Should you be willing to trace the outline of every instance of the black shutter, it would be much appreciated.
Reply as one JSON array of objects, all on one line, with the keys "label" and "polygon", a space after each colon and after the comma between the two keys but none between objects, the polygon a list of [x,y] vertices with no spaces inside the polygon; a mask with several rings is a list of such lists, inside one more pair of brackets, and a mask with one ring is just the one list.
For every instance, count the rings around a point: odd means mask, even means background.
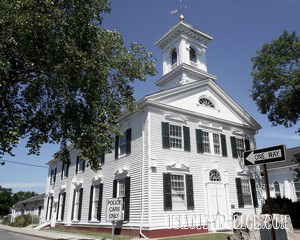
[{"label": "black shutter", "polygon": [[244,208],[244,202],[242,190],[241,179],[239,178],[234,179],[236,180],[236,186],[237,192],[238,202],[239,208]]},{"label": "black shutter", "polygon": [[58,196],[58,200],[57,211],[56,220],[58,220],[59,213],[60,201],[61,194],[60,192]]},{"label": "black shutter", "polygon": [[67,164],[66,177],[67,179],[68,175],[69,169],[70,164],[68,162]]},{"label": "black shutter", "polygon": [[237,151],[236,138],[232,136],[230,137],[231,141],[232,153],[233,158],[238,158],[238,152]]},{"label": "black shutter", "polygon": [[94,185],[91,185],[90,193],[90,197],[89,210],[88,220],[90,221],[92,217],[92,209],[93,199],[93,195]]},{"label": "black shutter", "polygon": [[227,148],[226,139],[225,135],[221,134],[220,137],[221,135],[221,139],[222,151],[222,155],[223,157],[227,157]]},{"label": "black shutter", "polygon": [[53,195],[51,198],[50,214],[49,218],[50,217],[49,219],[51,220],[52,214],[53,200]]},{"label": "black shutter", "polygon": [[62,161],[62,166],[61,175],[61,179],[63,179],[63,175],[64,167],[65,163],[63,162]]},{"label": "black shutter", "polygon": [[183,126],[184,143],[184,151],[188,151],[189,153],[190,149],[190,134],[189,127]]},{"label": "black shutter", "polygon": [[250,179],[250,180],[252,195],[254,206],[256,209],[258,206],[257,193],[256,188],[255,181],[254,179]]},{"label": "black shutter", "polygon": [[77,156],[76,163],[76,175],[78,172],[78,168],[79,160],[79,156]]},{"label": "black shutter", "polygon": [[190,210],[194,209],[194,202],[193,185],[193,179],[192,175],[188,174],[186,174],[186,186],[187,202],[187,209]]},{"label": "black shutter", "polygon": [[163,184],[164,202],[164,209],[165,211],[172,210],[172,202],[171,185],[171,174],[169,173],[163,173]]},{"label": "black shutter", "polygon": [[71,220],[75,219],[74,218],[74,208],[75,200],[76,190],[74,190],[73,195],[72,209]]},{"label": "black shutter", "polygon": [[100,160],[101,165],[103,165],[105,162],[105,151],[101,151]]},{"label": "black shutter", "polygon": [[116,178],[113,182],[113,196],[111,197],[116,198],[117,196],[117,187],[118,181]]},{"label": "black shutter", "polygon": [[97,219],[99,221],[101,221],[101,214],[102,206],[103,190],[103,185],[101,182],[99,192],[98,206]]},{"label": "black shutter", "polygon": [[64,216],[65,204],[66,196],[66,192],[64,192],[63,195],[63,201],[61,215],[61,220],[63,221],[64,220]]},{"label": "black shutter", "polygon": [[80,189],[79,202],[78,217],[79,222],[81,220],[81,216],[82,204],[83,192],[83,188]]},{"label": "black shutter", "polygon": [[54,169],[51,170],[50,180],[50,184],[54,183],[53,182],[54,173]]},{"label": "black shutter", "polygon": [[82,166],[82,172],[86,171],[85,170],[85,161],[83,161]]},{"label": "black shutter", "polygon": [[132,128],[126,130],[126,154],[130,154],[131,152],[131,129]]},{"label": "black shutter", "polygon": [[56,169],[55,167],[54,174],[54,184],[56,181],[57,167]]},{"label": "black shutter", "polygon": [[168,149],[170,148],[169,131],[169,123],[165,122],[163,122],[161,123],[162,131],[162,147]]},{"label": "black shutter", "polygon": [[115,137],[115,159],[117,159],[119,154],[119,137],[117,134]]},{"label": "black shutter", "polygon": [[202,153],[204,152],[203,143],[203,138],[202,134],[203,136],[202,130],[198,129],[196,129],[196,137],[197,149],[197,153]]},{"label": "black shutter", "polygon": [[129,221],[130,204],[130,177],[126,177],[125,180],[125,203],[124,208],[125,206],[124,213],[124,221]]},{"label": "black shutter", "polygon": [[46,214],[46,221],[48,219],[48,215],[49,203],[50,197],[48,197],[47,205]]},{"label": "black shutter", "polygon": [[245,145],[246,151],[250,150],[250,143],[249,139],[245,139]]}]

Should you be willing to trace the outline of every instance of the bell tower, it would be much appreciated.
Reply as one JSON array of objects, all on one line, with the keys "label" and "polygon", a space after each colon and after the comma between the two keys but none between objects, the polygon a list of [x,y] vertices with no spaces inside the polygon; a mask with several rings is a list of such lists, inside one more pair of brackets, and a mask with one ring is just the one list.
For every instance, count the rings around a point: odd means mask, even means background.
[{"label": "bell tower", "polygon": [[192,27],[191,25],[184,23],[184,18],[182,14],[180,17],[180,22],[171,29],[160,39],[154,44],[162,50],[163,60],[163,75],[156,83],[157,87],[158,85],[162,91],[163,90],[189,83],[209,78],[216,81],[216,77],[207,72],[206,55],[207,44],[214,38]]}]

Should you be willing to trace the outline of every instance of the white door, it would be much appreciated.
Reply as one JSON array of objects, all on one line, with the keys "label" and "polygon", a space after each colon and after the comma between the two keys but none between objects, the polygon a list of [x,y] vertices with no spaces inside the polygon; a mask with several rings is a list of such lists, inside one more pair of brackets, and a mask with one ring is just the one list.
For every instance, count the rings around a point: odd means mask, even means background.
[{"label": "white door", "polygon": [[213,230],[227,229],[228,219],[227,212],[228,214],[227,207],[227,201],[225,188],[223,184],[221,183],[210,183],[207,185],[208,197],[208,210],[210,225],[210,229]]}]

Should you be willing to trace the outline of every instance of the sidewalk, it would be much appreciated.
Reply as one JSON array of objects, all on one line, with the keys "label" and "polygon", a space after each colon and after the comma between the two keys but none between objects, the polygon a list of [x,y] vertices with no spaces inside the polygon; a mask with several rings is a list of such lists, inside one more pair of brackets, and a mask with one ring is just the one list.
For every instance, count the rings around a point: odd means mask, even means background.
[{"label": "sidewalk", "polygon": [[30,228],[23,228],[13,227],[5,225],[0,224],[0,229],[6,230],[7,231],[14,232],[26,235],[38,237],[46,239],[58,239],[62,240],[63,239],[74,240],[78,240],[82,239],[87,240],[101,240],[101,238],[95,238],[84,235],[73,234],[61,233],[57,232],[49,231],[38,230]]}]

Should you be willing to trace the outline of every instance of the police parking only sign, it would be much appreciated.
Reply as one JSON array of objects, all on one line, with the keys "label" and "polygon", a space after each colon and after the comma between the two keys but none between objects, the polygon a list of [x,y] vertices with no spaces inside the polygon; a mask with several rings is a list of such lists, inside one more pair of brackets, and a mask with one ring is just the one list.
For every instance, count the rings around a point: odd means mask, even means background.
[{"label": "police parking only sign", "polygon": [[123,199],[121,198],[109,198],[111,199],[107,199],[106,214],[106,220],[109,221],[117,221],[122,220],[122,213]]}]

